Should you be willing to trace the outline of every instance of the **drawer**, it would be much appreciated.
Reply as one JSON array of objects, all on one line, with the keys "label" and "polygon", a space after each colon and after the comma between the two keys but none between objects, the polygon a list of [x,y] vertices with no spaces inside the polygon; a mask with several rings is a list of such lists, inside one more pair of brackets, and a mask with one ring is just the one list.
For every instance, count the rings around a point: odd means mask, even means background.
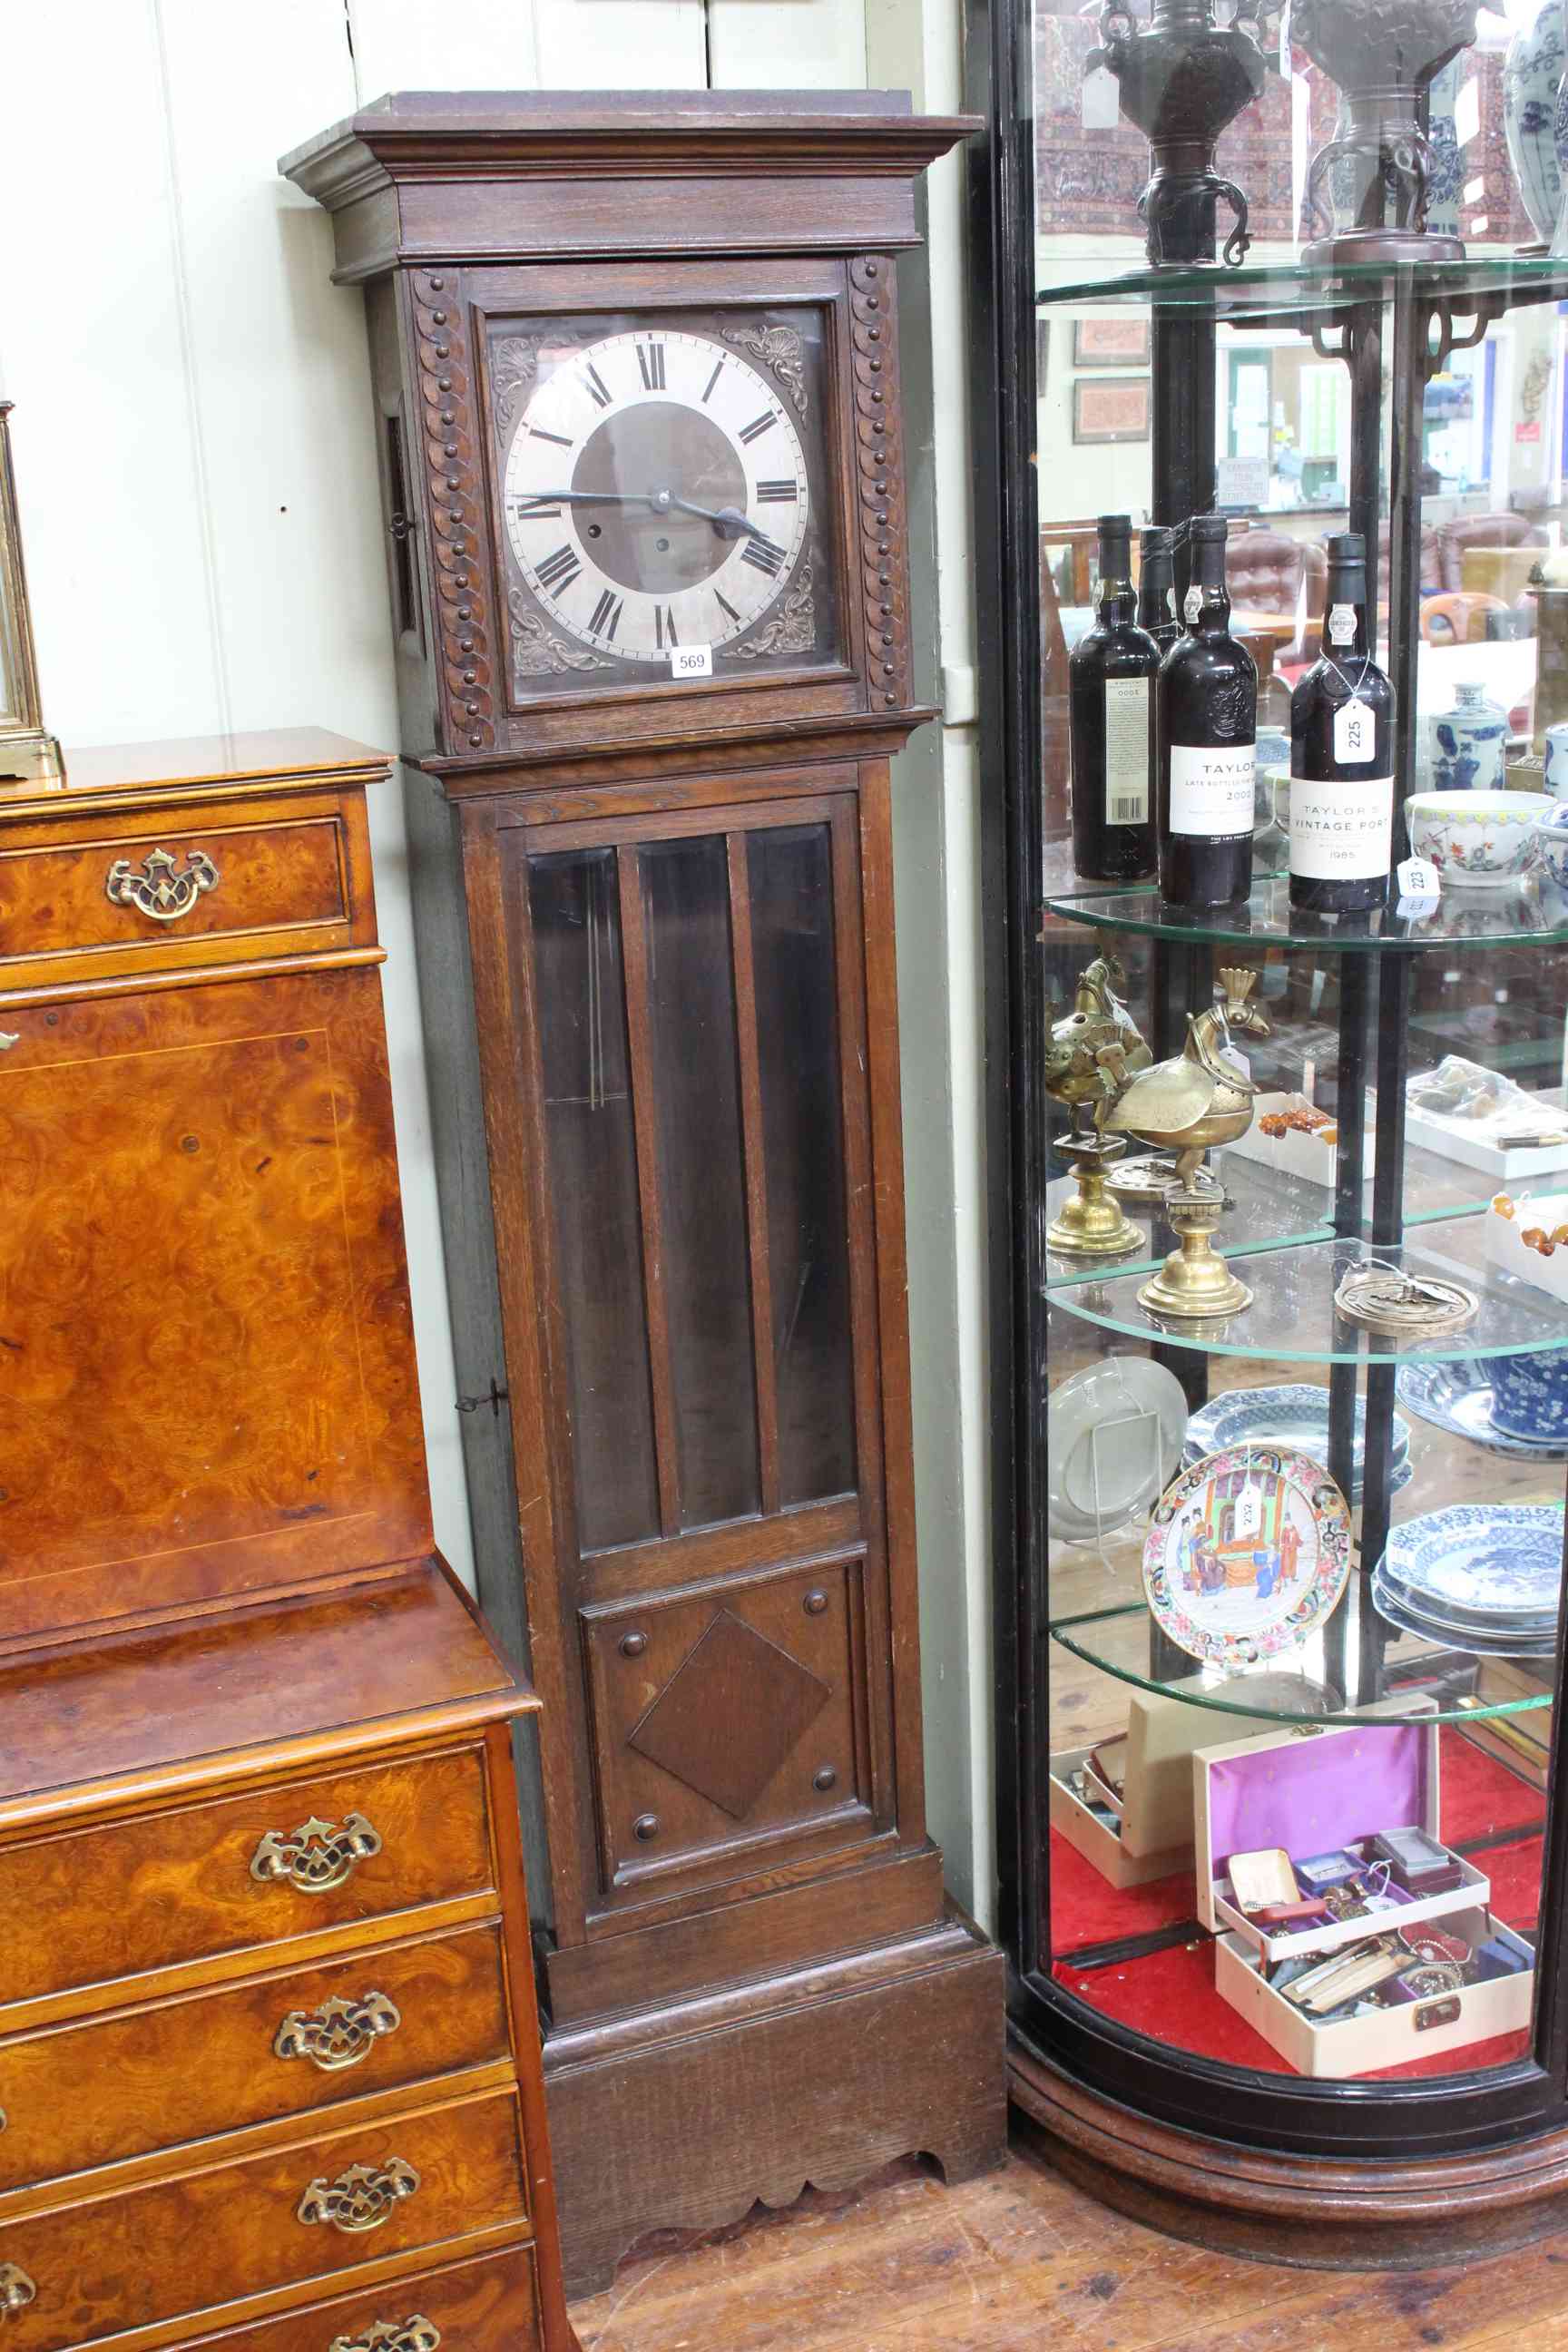
[{"label": "drawer", "polygon": [[3,1993],[12,2002],[136,1978],[153,1970],[260,1948],[488,1891],[493,1883],[480,1751],[470,1749],[280,1784],[222,1801],[164,1811],[0,1849],[0,1917],[5,1922]]},{"label": "drawer", "polygon": [[0,2190],[36,2184],[228,2132],[509,2059],[510,2039],[499,1927],[482,1926],[340,1961],[0,2041]]},{"label": "drawer", "polygon": [[258,2326],[186,2340],[187,2352],[534,2352],[543,2342],[533,2255],[526,2246],[497,2257],[457,2264],[321,2304]]},{"label": "drawer", "polygon": [[363,812],[324,797],[264,822],[192,821],[185,812],[152,815],[132,827],[79,825],[73,835],[58,826],[9,835],[0,854],[0,963],[7,987],[32,985],[63,963],[76,971],[197,964],[253,959],[347,943],[369,885],[358,840]]},{"label": "drawer", "polygon": [[152,2324],[211,2316],[236,2301],[321,2280],[397,2256],[450,2254],[479,2233],[526,2228],[524,2174],[516,2098],[499,2094],[329,2136],[121,2195],[41,2213],[0,2228],[0,2273],[13,2280],[13,2312],[5,2326],[5,2352],[57,2352]]}]

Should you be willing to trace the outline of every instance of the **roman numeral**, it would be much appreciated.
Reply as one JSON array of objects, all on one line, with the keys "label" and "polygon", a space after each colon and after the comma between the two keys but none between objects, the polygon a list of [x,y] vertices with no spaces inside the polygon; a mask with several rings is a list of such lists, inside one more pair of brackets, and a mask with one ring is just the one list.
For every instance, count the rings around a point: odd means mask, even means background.
[{"label": "roman numeral", "polygon": [[585,362],[584,375],[586,387],[598,407],[603,408],[610,404],[611,397],[592,361]]},{"label": "roman numeral", "polygon": [[796,502],[798,499],[798,483],[793,479],[759,481],[756,493],[759,502]]},{"label": "roman numeral", "polygon": [[662,342],[653,341],[636,346],[645,390],[665,389],[666,384],[666,362],[665,347]]},{"label": "roman numeral", "polygon": [[531,425],[529,429],[531,436],[569,449],[574,446],[571,439]]},{"label": "roman numeral", "polygon": [[743,444],[751,444],[773,428],[776,421],[776,415],[772,412],[765,412],[741,430],[739,437]]},{"label": "roman numeral", "polygon": [[541,503],[524,499],[513,500],[513,510],[518,519],[524,520],[545,519],[559,519],[563,510],[560,505]]},{"label": "roman numeral", "polygon": [[715,588],[714,592],[715,600],[721,610],[732,623],[740,624],[741,615],[728,602],[721,593]]},{"label": "roman numeral", "polygon": [[656,605],[656,646],[660,649],[677,647],[678,642],[672,608]]},{"label": "roman numeral", "polygon": [[615,642],[624,602],[606,590],[601,595],[589,621],[589,628],[611,642]]},{"label": "roman numeral", "polygon": [[765,537],[752,537],[748,541],[742,560],[772,577],[776,577],[785,562],[785,551]]},{"label": "roman numeral", "polygon": [[723,369],[724,362],[722,356],[714,368],[701,396],[702,404],[707,404],[719,380]]},{"label": "roman numeral", "polygon": [[578,556],[570,544],[565,543],[535,567],[537,580],[544,587],[556,593],[563,593],[580,574],[581,565]]}]

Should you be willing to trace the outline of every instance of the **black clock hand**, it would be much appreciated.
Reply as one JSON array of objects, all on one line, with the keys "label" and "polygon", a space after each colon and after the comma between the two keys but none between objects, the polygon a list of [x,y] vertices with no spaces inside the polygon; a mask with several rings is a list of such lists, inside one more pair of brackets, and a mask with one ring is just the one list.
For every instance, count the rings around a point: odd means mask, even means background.
[{"label": "black clock hand", "polygon": [[563,503],[609,504],[637,503],[657,503],[656,495],[651,493],[599,493],[557,489],[531,494],[525,499],[519,499],[517,503],[524,509]]},{"label": "black clock hand", "polygon": [[764,539],[766,534],[751,522],[738,509],[731,507],[716,509],[706,508],[668,493],[660,495],[660,501],[673,510],[709,520],[726,537],[734,537],[743,534]]}]

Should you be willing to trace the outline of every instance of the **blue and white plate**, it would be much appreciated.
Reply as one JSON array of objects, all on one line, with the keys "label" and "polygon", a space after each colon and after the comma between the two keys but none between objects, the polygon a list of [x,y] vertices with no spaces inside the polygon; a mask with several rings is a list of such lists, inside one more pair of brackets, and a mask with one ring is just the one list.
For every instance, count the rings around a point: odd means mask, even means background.
[{"label": "blue and white plate", "polygon": [[1388,1587],[1380,1572],[1374,1573],[1372,1583],[1373,1601],[1380,1615],[1391,1625],[1442,1646],[1479,1656],[1547,1657],[1556,1654],[1556,1630],[1534,1631],[1523,1627],[1510,1633],[1489,1634],[1432,1616],[1415,1607]]},{"label": "blue and white plate", "polygon": [[1568,1460],[1568,1436],[1537,1440],[1515,1437],[1498,1429],[1492,1420],[1493,1392],[1484,1360],[1458,1360],[1442,1362],[1410,1362],[1398,1370],[1396,1391],[1400,1402],[1418,1417],[1452,1434],[1462,1436],[1504,1455],[1541,1462]]},{"label": "blue and white plate", "polygon": [[[1251,1443],[1294,1448],[1326,1466],[1329,1448],[1329,1391],[1307,1382],[1255,1389],[1237,1389],[1212,1400],[1188,1422],[1183,1465],[1187,1467],[1208,1454]],[[1393,1429],[1394,1475],[1391,1491],[1400,1492],[1415,1473],[1407,1459],[1411,1433],[1407,1423],[1396,1413]],[[1364,1400],[1356,1399],[1352,1502],[1361,1500],[1365,1433]]]},{"label": "blue and white plate", "polygon": [[1562,1586],[1564,1513],[1559,1506],[1489,1504],[1454,1507],[1421,1516],[1392,1529],[1378,1580],[1392,1598],[1449,1626],[1470,1624],[1500,1639],[1515,1628],[1539,1638],[1554,1623]]}]

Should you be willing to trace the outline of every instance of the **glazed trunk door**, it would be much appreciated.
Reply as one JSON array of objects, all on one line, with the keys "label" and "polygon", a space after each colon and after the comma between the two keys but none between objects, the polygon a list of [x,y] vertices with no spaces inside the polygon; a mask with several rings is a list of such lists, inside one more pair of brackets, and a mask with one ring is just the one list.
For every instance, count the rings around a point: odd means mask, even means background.
[{"label": "glazed trunk door", "polygon": [[889,1822],[888,1694],[867,1686],[866,1656],[886,1655],[886,1605],[856,800],[850,793],[649,819],[517,829],[508,850],[524,1061],[544,1171],[550,1408],[556,1415],[567,1587],[563,1638],[586,1700],[584,1890],[587,1914],[665,1909],[697,1889],[862,1842]]}]

